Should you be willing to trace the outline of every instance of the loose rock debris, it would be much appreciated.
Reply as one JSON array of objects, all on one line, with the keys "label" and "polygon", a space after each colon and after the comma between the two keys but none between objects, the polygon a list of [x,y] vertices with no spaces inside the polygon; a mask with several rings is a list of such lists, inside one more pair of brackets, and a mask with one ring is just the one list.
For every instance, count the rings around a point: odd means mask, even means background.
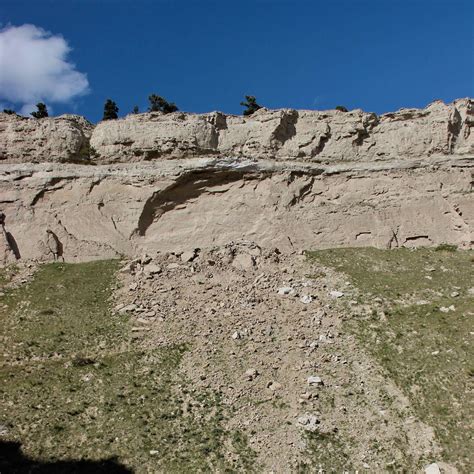
[{"label": "loose rock debris", "polygon": [[[335,272],[308,263],[303,255],[285,255],[274,249],[264,249],[251,242],[238,241],[225,246],[179,253],[161,253],[127,262],[120,273],[122,285],[115,295],[116,318],[130,312],[136,337],[140,338],[144,348],[183,344],[188,346],[181,368],[183,375],[198,389],[215,390],[229,414],[226,423],[228,429],[238,429],[246,434],[251,448],[257,453],[257,463],[265,470],[287,473],[312,457],[307,433],[340,439],[352,464],[357,468],[385,469],[388,462],[406,465],[407,456],[415,463],[427,454],[439,452],[432,430],[414,417],[407,400],[393,383],[384,378],[382,371],[359,347],[354,337],[343,332],[341,322],[351,316],[345,302],[354,301],[354,290]],[[392,443],[401,433],[407,441],[399,444]],[[382,385],[392,401],[388,404],[381,390]],[[374,441],[391,448],[380,451]],[[333,288],[344,287],[344,293]]]}]

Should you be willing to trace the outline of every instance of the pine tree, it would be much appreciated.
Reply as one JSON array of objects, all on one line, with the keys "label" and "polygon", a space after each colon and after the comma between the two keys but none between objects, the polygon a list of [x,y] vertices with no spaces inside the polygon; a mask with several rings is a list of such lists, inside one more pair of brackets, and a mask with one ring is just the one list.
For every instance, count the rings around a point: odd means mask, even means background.
[{"label": "pine tree", "polygon": [[246,102],[241,102],[240,105],[247,108],[243,111],[243,115],[246,116],[252,115],[255,112],[261,108],[262,108],[256,101],[256,100],[255,96],[251,96],[247,95],[244,97],[246,98]]},{"label": "pine tree", "polygon": [[139,114],[139,108],[136,104],[132,110],[132,113],[135,114]]},{"label": "pine tree", "polygon": [[110,100],[112,99],[107,99],[107,100],[104,105],[103,121],[104,120],[108,120],[117,119],[118,117],[118,113],[119,109],[114,101]]},{"label": "pine tree", "polygon": [[14,110],[10,109],[3,109],[3,113],[10,115],[16,115],[16,112]]},{"label": "pine tree", "polygon": [[37,119],[45,118],[49,116],[46,104],[40,102],[36,104],[37,110],[37,111],[31,113],[32,116]]},{"label": "pine tree", "polygon": [[173,102],[169,103],[167,100],[162,97],[155,94],[149,96],[150,107],[148,108],[149,112],[161,112],[165,114],[175,112],[179,110],[177,106]]}]

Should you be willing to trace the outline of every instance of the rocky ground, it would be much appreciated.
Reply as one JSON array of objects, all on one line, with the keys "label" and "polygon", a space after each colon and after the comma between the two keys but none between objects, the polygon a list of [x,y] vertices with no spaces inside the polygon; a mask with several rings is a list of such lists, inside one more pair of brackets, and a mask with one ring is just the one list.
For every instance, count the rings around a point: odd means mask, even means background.
[{"label": "rocky ground", "polygon": [[[268,472],[355,472],[416,471],[437,461],[430,472],[469,472],[469,426],[459,424],[450,411],[466,398],[453,397],[444,407],[452,430],[463,433],[457,444],[447,445],[434,418],[418,407],[416,400],[424,400],[425,381],[419,379],[415,397],[404,379],[396,377],[374,348],[384,347],[386,332],[380,332],[381,322],[389,334],[394,329],[387,321],[398,306],[435,304],[431,318],[453,312],[467,318],[472,300],[468,286],[472,264],[468,252],[447,252],[398,251],[397,262],[422,261],[419,273],[432,279],[442,265],[451,276],[449,281],[423,281],[436,290],[409,294],[396,282],[409,268],[388,270],[389,251],[364,256],[349,269],[351,254],[282,254],[276,249],[263,249],[251,242],[241,241],[205,250],[147,255],[121,264],[117,284],[109,284],[108,307],[112,307],[107,329],[97,326],[85,347],[77,328],[63,351],[47,349],[39,344],[42,352],[23,358],[24,342],[6,335],[4,361],[9,368],[19,365],[60,362],[69,371],[59,383],[61,390],[79,376],[79,393],[86,393],[77,409],[85,433],[79,450],[74,445],[77,417],[66,423],[61,415],[45,412],[43,420],[55,418],[51,428],[37,415],[32,435],[26,434],[32,417],[28,412],[12,415],[8,412],[19,403],[31,403],[23,387],[19,390],[1,389],[9,409],[1,414],[5,438],[23,442],[25,451],[33,457],[82,457],[93,459],[115,456],[135,472],[245,471]],[[371,262],[370,276],[377,283],[384,274],[397,295],[364,286],[361,276],[369,274],[363,263]],[[7,306],[28,320],[24,295],[20,305],[7,288]],[[90,265],[89,282],[94,285],[93,276],[107,270],[94,264],[69,265],[55,264],[52,271]],[[35,317],[62,312],[47,296],[46,306],[34,311]],[[52,448],[60,432],[71,433],[71,443]],[[411,349],[398,339],[392,345],[408,360]],[[12,281],[28,281],[33,270],[25,267]],[[103,383],[123,397],[111,404]],[[17,328],[22,325],[5,313],[6,327]],[[129,414],[143,420],[144,426],[122,420]],[[99,324],[105,313],[99,310],[88,325]],[[453,278],[449,262],[465,274]],[[35,439],[47,439],[46,449],[35,446]],[[445,297],[455,299],[436,305],[433,298]],[[18,375],[3,372],[13,386]],[[59,396],[55,412],[61,412],[64,396]],[[64,288],[68,292],[73,288],[77,275]],[[441,380],[441,371],[427,380]],[[375,339],[353,326],[366,328]],[[467,398],[468,388],[462,385],[462,396]],[[99,434],[89,431],[98,424]],[[95,448],[88,444],[96,436]],[[112,441],[102,444],[104,435]],[[116,356],[114,364],[105,359]],[[451,388],[443,380],[443,390]]]}]

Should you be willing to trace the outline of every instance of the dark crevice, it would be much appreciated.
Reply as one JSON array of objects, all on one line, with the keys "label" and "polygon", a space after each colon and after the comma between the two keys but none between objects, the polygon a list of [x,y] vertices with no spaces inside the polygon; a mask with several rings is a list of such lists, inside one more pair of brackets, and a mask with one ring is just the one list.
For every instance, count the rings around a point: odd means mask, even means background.
[{"label": "dark crevice", "polygon": [[450,154],[453,153],[456,143],[461,133],[463,124],[461,115],[456,108],[451,116],[448,121],[448,151]]},{"label": "dark crevice", "polygon": [[44,197],[47,192],[53,191],[59,189],[63,188],[62,187],[54,188],[53,189],[50,187],[54,186],[63,180],[65,178],[52,178],[47,184],[48,187],[46,187],[34,196],[34,197],[31,202],[30,206],[35,206],[38,202],[40,200]]},{"label": "dark crevice", "polygon": [[297,110],[291,110],[293,111],[284,112],[279,124],[276,128],[272,135],[272,141],[276,141],[281,146],[283,146],[285,142],[289,140],[296,135],[296,125],[298,121],[299,116]]},{"label": "dark crevice", "polygon": [[428,235],[416,235],[418,236],[413,236],[405,238],[405,239],[404,243],[416,241],[422,239],[426,239],[431,241],[431,240]]}]

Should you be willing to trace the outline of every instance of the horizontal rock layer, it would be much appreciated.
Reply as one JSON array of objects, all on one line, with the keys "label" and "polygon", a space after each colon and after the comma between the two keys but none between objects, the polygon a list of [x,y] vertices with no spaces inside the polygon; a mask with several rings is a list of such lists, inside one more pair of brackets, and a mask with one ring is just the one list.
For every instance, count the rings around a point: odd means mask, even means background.
[{"label": "horizontal rock layer", "polygon": [[283,251],[326,247],[355,246],[397,247],[450,243],[471,249],[474,202],[472,198],[474,141],[472,130],[474,105],[468,98],[447,105],[437,101],[423,110],[407,109],[380,116],[363,112],[272,110],[261,109],[249,118],[221,114],[147,113],[99,123],[95,127],[81,117],[66,116],[36,120],[0,113],[0,208],[7,216],[0,252],[0,263],[16,257],[49,259],[59,252],[69,261],[137,255],[142,252],[175,251],[225,244],[234,240],[250,240],[267,247],[274,246]]},{"label": "horizontal rock layer", "polygon": [[49,258],[45,248],[46,230],[51,229],[61,242],[67,262],[159,251],[174,251],[225,244],[233,240],[251,240],[265,246],[274,246],[283,251],[345,246],[369,246],[384,247],[435,245],[447,242],[469,249],[473,242],[471,231],[474,220],[474,202],[472,192],[474,161],[470,158],[435,157],[421,160],[404,159],[378,163],[370,162],[327,165],[266,160],[226,160],[207,157],[148,163],[90,166],[63,164],[0,164],[0,206],[7,215],[6,227],[24,258]]},{"label": "horizontal rock layer", "polygon": [[358,110],[345,113],[340,111],[274,110],[261,109],[249,117],[227,115],[217,112],[199,115],[178,112],[170,114],[152,113],[130,115],[123,119],[104,121],[94,127],[81,117],[67,115],[55,118],[30,119],[0,113],[0,160],[12,163],[29,162],[68,161],[107,163],[209,156],[308,161],[327,163],[345,161],[390,160],[394,158],[413,158],[428,157],[436,154],[451,155],[474,154],[474,133],[470,132],[474,124],[474,102],[470,99],[461,99],[447,105],[437,100],[424,109],[405,109],[379,116]]}]

